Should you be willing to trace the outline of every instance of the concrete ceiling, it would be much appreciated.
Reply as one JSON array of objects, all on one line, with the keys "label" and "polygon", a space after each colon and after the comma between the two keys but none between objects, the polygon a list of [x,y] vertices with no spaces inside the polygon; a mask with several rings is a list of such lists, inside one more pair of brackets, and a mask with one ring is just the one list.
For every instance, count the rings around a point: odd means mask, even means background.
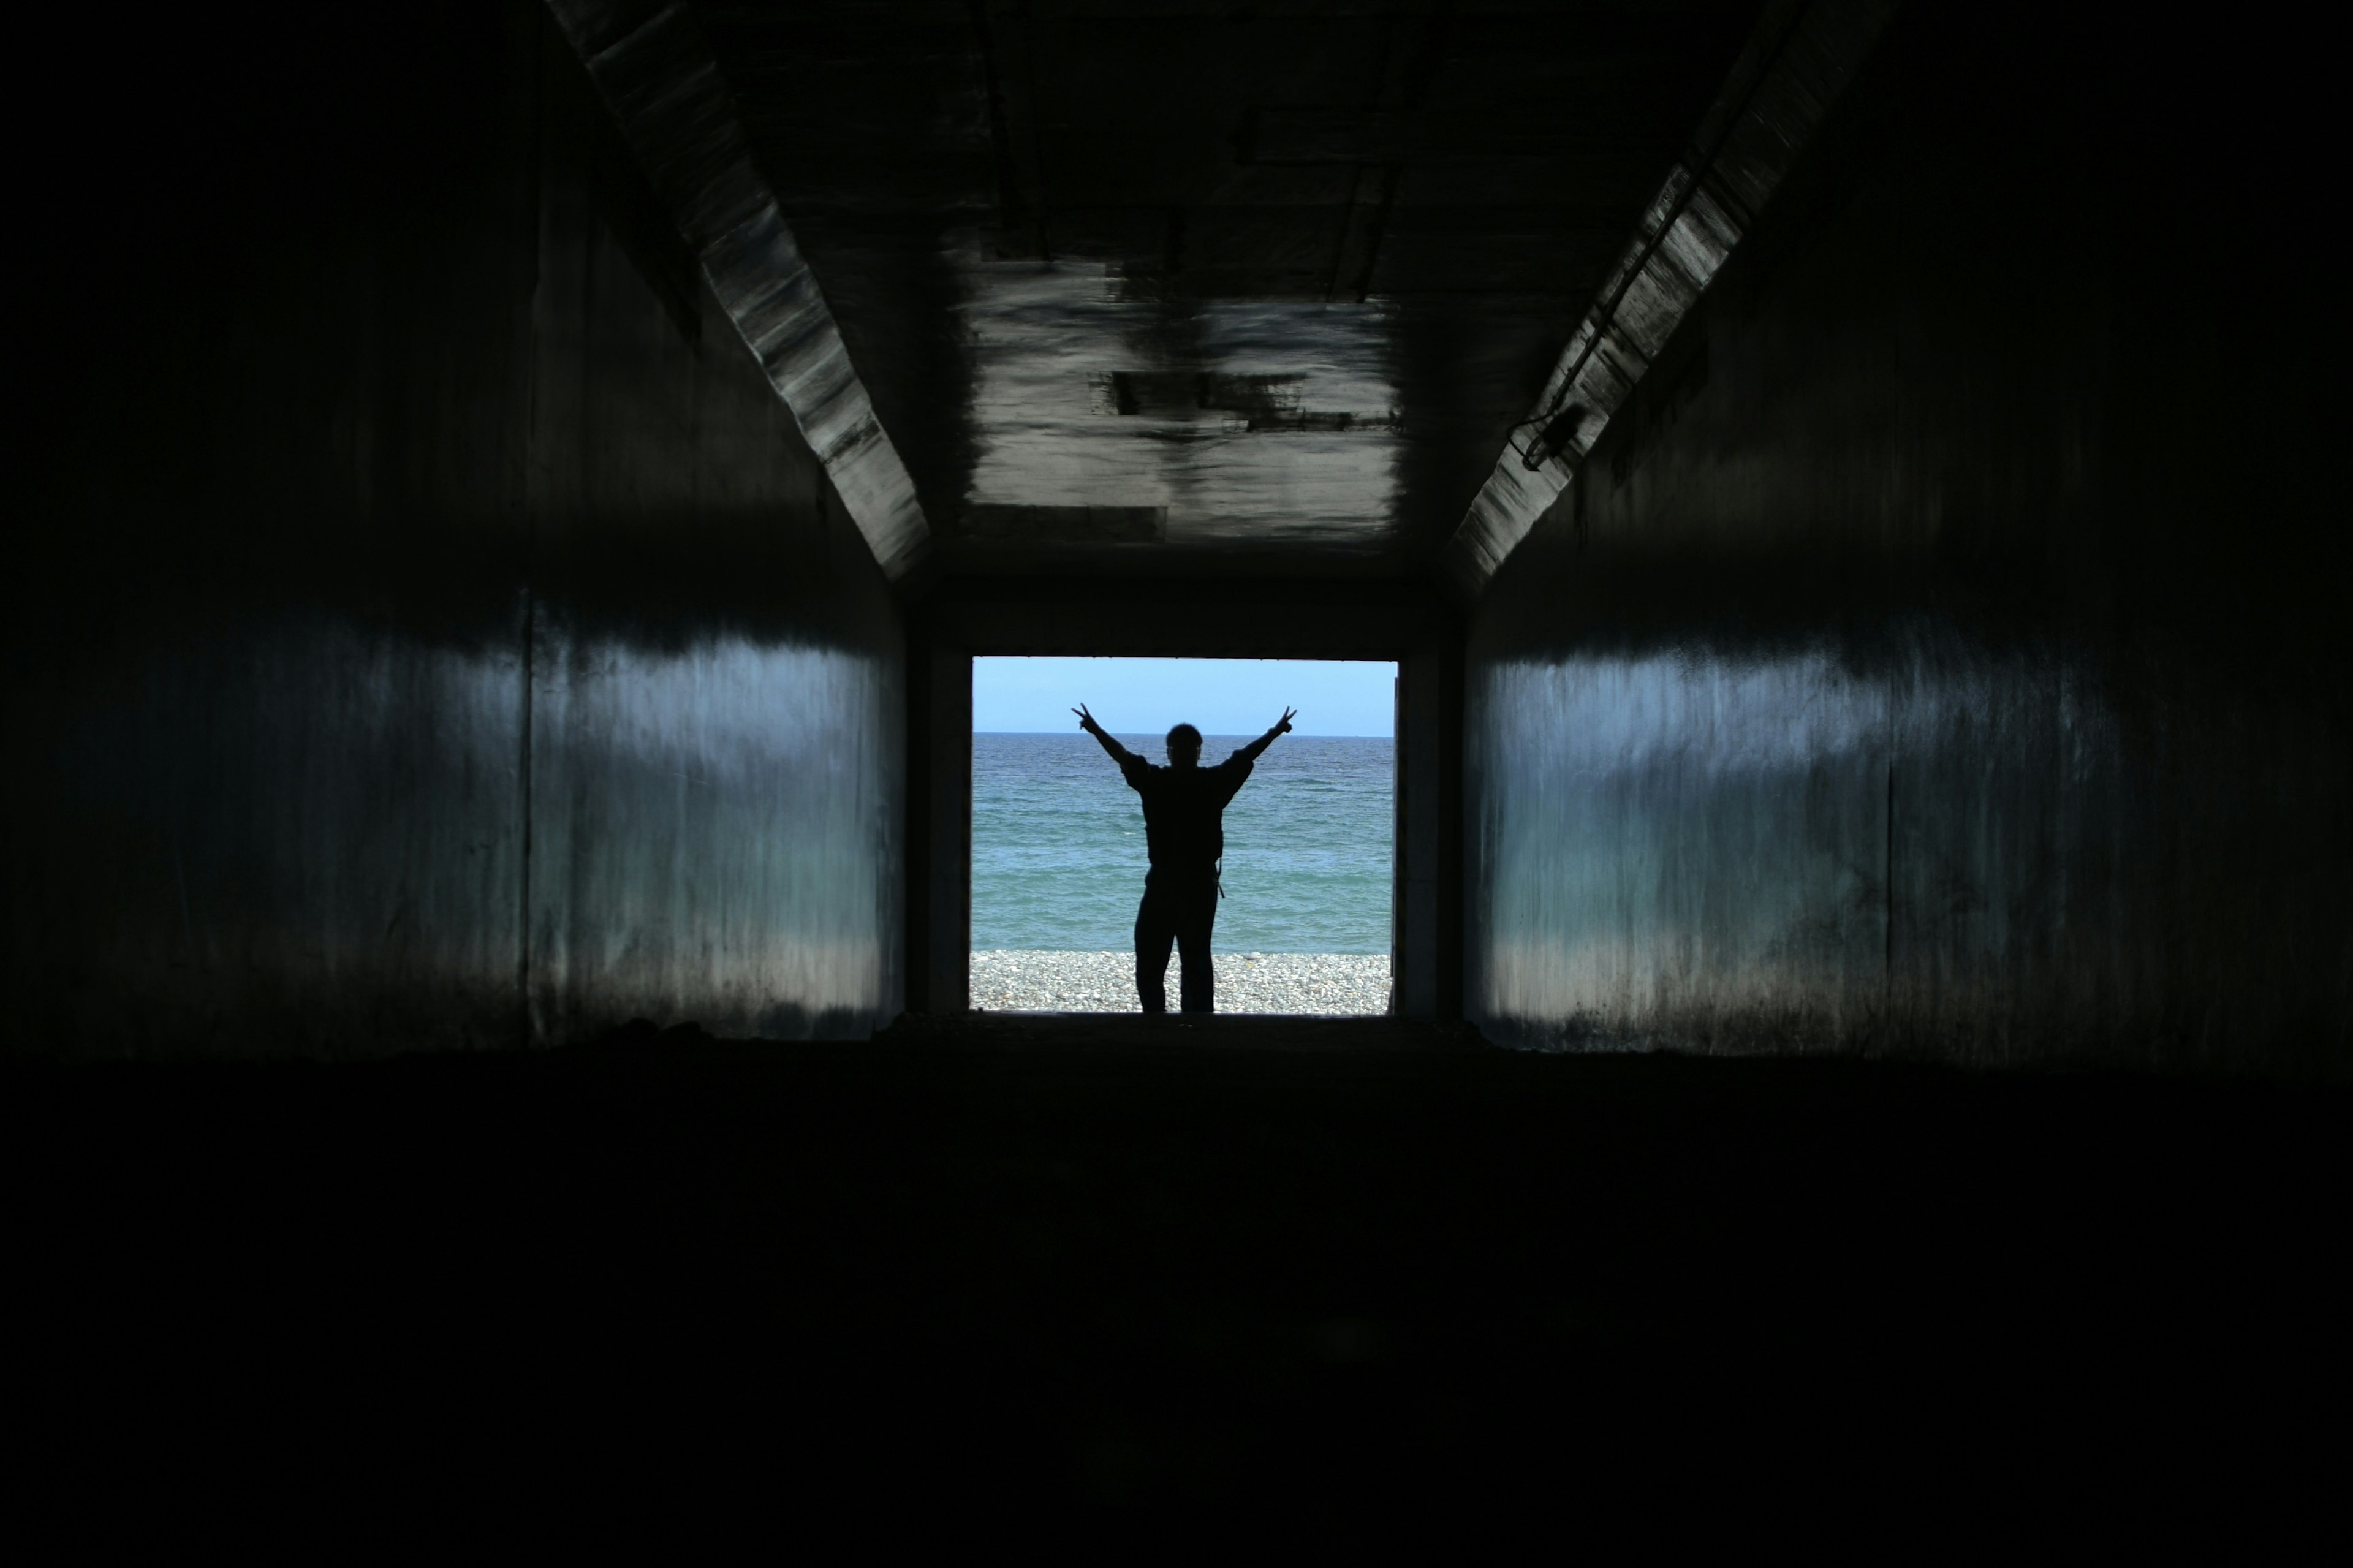
[{"label": "concrete ceiling", "polygon": [[1118,4],[1109,0],[934,0],[925,4],[702,0],[693,5],[739,110],[751,151],[822,290],[881,423],[912,474],[940,563],[950,572],[1105,570],[1178,563],[1400,574],[1427,569],[1494,466],[1758,17],[1756,0],[1669,0],[1656,4]]}]

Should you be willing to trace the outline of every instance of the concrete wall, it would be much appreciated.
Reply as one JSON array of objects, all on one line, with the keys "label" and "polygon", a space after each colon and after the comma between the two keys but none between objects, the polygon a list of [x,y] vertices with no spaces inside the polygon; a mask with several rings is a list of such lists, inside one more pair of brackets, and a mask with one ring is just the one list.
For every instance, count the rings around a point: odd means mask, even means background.
[{"label": "concrete wall", "polygon": [[570,1039],[638,1015],[742,1034],[860,1033],[900,1006],[904,643],[883,581],[814,461],[601,120],[577,65],[533,5],[246,9],[132,28],[53,21],[30,49],[100,96],[65,135],[20,101],[16,146],[38,150],[20,210],[41,219],[16,260],[16,451],[9,460],[8,973],[22,1053],[335,1053]]},{"label": "concrete wall", "polygon": [[1522,1045],[1882,1052],[1978,1064],[2138,1063],[2334,1074],[2353,1070],[2353,881],[2342,447],[2343,284],[2305,260],[2300,222],[2321,189],[2326,49],[2266,25],[2245,32],[2105,31],[2073,14],[1926,4],[1907,10],[1814,151],[1612,425],[1578,480],[1488,590],[1472,624],[1466,692],[1466,1005],[1493,1036]]}]

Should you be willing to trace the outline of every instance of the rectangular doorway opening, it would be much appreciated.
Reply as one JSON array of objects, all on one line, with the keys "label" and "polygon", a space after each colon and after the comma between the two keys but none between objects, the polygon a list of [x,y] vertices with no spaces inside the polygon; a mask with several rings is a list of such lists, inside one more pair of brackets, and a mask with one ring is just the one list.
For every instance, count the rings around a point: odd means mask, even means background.
[{"label": "rectangular doorway opening", "polygon": [[[1199,764],[1211,768],[1263,734],[1289,707],[1298,710],[1293,731],[1268,745],[1223,814],[1224,851],[1211,941],[1217,1012],[1332,1016],[1391,1012],[1395,969],[1397,665],[1369,660],[979,657],[972,661],[970,1006],[989,1012],[1140,1012],[1134,934],[1149,863],[1142,801],[1113,760],[1071,711],[1082,703],[1130,753],[1165,766],[1169,729],[1188,722],[1204,735]],[[1172,951],[1165,982],[1169,1010],[1181,1006],[1183,959]]]}]

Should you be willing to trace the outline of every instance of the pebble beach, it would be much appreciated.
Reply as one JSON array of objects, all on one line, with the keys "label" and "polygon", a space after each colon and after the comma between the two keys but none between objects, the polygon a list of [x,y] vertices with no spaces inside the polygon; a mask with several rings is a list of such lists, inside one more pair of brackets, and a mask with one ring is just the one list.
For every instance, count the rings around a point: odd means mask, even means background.
[{"label": "pebble beach", "polygon": [[[1390,985],[1389,958],[1385,954],[1219,952],[1215,955],[1216,1005],[1219,1012],[1332,1016],[1387,1013]],[[975,951],[971,955],[971,1005],[977,1010],[1109,1013],[1139,1013],[1133,952],[1034,951]],[[1182,961],[1171,956],[1166,989],[1172,1009],[1177,1005]]]}]

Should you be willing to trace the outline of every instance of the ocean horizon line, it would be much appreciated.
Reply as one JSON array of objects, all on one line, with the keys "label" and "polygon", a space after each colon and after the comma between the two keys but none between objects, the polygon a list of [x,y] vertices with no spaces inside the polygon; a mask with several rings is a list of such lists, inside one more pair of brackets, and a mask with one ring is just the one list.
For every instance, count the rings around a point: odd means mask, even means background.
[{"label": "ocean horizon line", "polygon": [[[1212,956],[1391,957],[1391,948],[1368,949],[1334,948],[1226,947],[1212,938]],[[1033,952],[1100,954],[1133,958],[1133,943],[1108,947],[1033,946],[975,946],[968,950],[973,954]]]},{"label": "ocean horizon line", "polygon": [[[1295,729],[1287,739],[1367,739],[1394,740],[1393,733],[1364,734],[1309,731]],[[1082,734],[1074,723],[1069,730],[1029,731],[974,730],[973,734],[1023,736],[1072,735]],[[1250,739],[1264,731],[1256,731],[1247,735],[1204,731],[1204,738],[1208,740],[1227,739]],[[1135,734],[1158,734],[1160,731],[1130,731]]]}]

